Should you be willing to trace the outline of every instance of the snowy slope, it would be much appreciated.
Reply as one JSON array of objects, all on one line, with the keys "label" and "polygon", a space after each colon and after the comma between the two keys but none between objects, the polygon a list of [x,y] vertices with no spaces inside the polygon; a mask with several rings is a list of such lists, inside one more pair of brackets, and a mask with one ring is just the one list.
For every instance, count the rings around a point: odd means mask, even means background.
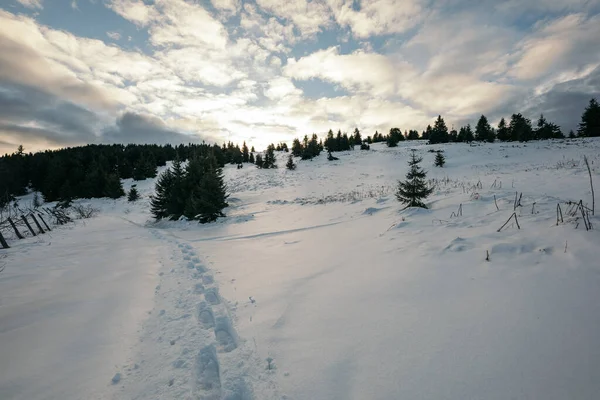
[{"label": "snowy slope", "polygon": [[[226,179],[231,195],[227,218],[206,226],[186,221],[151,223],[146,204],[153,182],[137,183],[145,198],[135,206],[122,201],[90,201],[103,210],[98,218],[54,234],[51,245],[27,239],[9,251],[6,271],[0,275],[0,398],[95,398],[362,399],[504,399],[508,398],[595,399],[600,389],[600,352],[596,343],[600,333],[600,270],[597,229],[589,232],[563,209],[566,221],[556,226],[556,203],[572,200],[591,204],[589,181],[581,157],[586,154],[593,163],[594,180],[598,182],[599,140],[480,145],[403,143],[393,150],[377,144],[370,150],[339,153],[340,161],[328,162],[323,155],[312,161],[300,161],[297,171],[226,168]],[[438,188],[429,200],[430,210],[403,210],[393,195],[397,179],[404,177],[409,150],[416,147]],[[521,229],[512,223],[497,231],[512,213],[515,192],[524,193],[517,213]],[[431,149],[445,149],[446,168],[434,168]],[[462,203],[462,216],[451,216]],[[116,372],[121,374],[120,382],[110,382]],[[271,356],[273,368],[268,370],[266,358]],[[67,346],[84,338],[85,344]]]}]

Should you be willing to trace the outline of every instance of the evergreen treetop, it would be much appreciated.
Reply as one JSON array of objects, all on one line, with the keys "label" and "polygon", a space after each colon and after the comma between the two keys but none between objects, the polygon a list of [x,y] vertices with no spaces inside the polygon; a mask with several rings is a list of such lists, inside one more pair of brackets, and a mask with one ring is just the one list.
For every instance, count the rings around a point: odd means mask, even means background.
[{"label": "evergreen treetop", "polygon": [[410,160],[408,162],[410,168],[406,176],[406,181],[399,181],[396,196],[399,201],[409,207],[415,207],[428,208],[423,201],[433,192],[433,188],[428,187],[425,180],[426,176],[426,172],[419,165],[423,158],[417,157],[416,153],[413,149]]}]

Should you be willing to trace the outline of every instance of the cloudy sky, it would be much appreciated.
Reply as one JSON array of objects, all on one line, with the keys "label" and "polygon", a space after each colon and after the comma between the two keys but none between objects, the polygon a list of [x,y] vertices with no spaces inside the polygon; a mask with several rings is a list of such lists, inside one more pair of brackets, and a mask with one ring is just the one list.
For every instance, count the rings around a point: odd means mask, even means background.
[{"label": "cloudy sky", "polygon": [[312,0],[0,0],[0,152],[13,151],[19,143],[32,150],[90,143],[135,142],[248,141],[261,149],[265,144],[313,133],[323,134],[330,128],[350,131],[357,127],[367,134],[394,128],[422,130],[440,113],[450,126],[473,122],[483,113],[495,122],[518,111],[535,120],[541,111],[566,131],[576,127],[583,109],[592,96],[600,96],[600,0]]}]

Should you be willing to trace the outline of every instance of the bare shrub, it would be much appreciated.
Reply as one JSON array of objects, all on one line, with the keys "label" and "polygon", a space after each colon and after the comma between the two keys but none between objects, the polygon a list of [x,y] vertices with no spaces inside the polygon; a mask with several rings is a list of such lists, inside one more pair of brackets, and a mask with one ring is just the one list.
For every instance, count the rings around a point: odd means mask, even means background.
[{"label": "bare shrub", "polygon": [[76,219],[89,219],[97,216],[100,210],[97,208],[95,208],[90,205],[85,205],[81,204],[79,205],[75,205],[71,207],[72,212],[73,212]]}]

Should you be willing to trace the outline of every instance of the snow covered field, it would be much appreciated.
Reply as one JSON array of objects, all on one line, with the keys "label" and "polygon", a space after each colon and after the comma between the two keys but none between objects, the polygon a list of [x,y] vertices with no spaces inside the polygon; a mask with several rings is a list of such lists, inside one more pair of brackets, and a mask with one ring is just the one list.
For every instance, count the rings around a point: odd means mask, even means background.
[{"label": "snow covered field", "polygon": [[[325,153],[313,161],[299,161],[297,171],[286,171],[284,154],[279,153],[279,170],[226,167],[225,176],[231,195],[226,218],[208,226],[184,221],[152,223],[146,202],[154,183],[148,180],[137,184],[144,199],[133,205],[124,200],[83,200],[102,209],[99,217],[16,243],[1,260],[7,267],[0,275],[0,399],[13,399],[393,399],[597,399],[600,392],[600,235],[597,229],[587,232],[581,221],[567,215],[566,201],[582,201],[592,207],[589,179],[581,158],[586,154],[592,163],[594,182],[599,186],[600,140],[550,142],[434,145],[406,142],[391,150],[378,143],[369,151],[335,153],[341,160],[328,163]],[[410,148],[416,148],[437,185],[427,210],[403,209],[393,196],[397,180],[404,178]],[[521,229],[512,223],[497,232],[512,213],[516,191],[524,196],[516,212]],[[434,169],[432,149],[445,149],[446,167]],[[565,221],[556,226],[556,206],[560,201]],[[452,216],[462,203],[462,215]],[[597,215],[591,222],[600,227]]]}]

